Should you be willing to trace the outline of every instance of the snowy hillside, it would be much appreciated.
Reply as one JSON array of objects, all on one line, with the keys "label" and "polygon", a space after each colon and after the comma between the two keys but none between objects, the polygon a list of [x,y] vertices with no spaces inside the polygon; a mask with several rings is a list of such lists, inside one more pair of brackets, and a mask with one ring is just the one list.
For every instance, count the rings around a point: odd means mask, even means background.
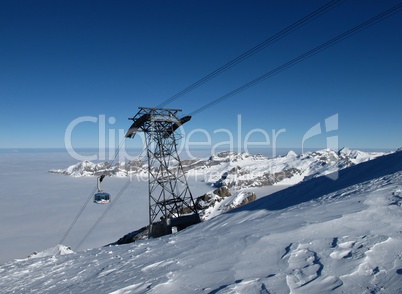
[{"label": "snowy hillside", "polygon": [[[373,159],[385,154],[381,152],[365,152],[357,150],[351,150],[348,148],[343,148],[338,152],[328,149],[298,155],[291,150],[286,156],[281,156],[273,158],[268,158],[262,155],[251,155],[246,153],[226,152],[222,152],[212,156],[207,160],[194,159],[190,160],[184,160],[182,164],[188,176],[212,184],[216,184],[219,186],[223,184],[231,188],[239,189],[250,187],[257,187],[276,184],[294,184],[300,182],[306,177],[315,177],[331,173],[341,169]],[[142,161],[138,159],[127,163],[119,163],[113,166],[107,163],[101,163],[97,164],[87,161],[81,162],[64,169],[53,169],[49,172],[68,175],[76,177],[87,176],[91,176],[103,174],[122,177],[142,174],[147,173],[147,169],[146,160]]]},{"label": "snowy hillside", "polygon": [[313,178],[192,227],[175,234],[126,245],[104,247],[71,254],[14,261],[0,266],[0,287],[4,293],[21,293],[25,292],[48,293],[214,293],[402,293],[402,152],[396,152],[341,170],[336,181],[328,177]]}]

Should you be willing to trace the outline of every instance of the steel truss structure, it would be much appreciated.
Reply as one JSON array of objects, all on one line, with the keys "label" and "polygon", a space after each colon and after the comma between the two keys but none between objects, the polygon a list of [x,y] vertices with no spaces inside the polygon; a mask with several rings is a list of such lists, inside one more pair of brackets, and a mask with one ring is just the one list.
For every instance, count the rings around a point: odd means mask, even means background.
[{"label": "steel truss structure", "polygon": [[181,125],[189,121],[191,116],[178,117],[179,109],[153,108],[139,107],[139,111],[133,118],[129,118],[133,123],[126,134],[126,138],[133,138],[137,132],[143,132],[147,151],[148,167],[149,207],[149,213],[150,237],[157,237],[171,233],[173,228],[180,230],[190,225],[200,222],[193,198],[180,160],[177,148],[177,143],[181,136],[177,131]]}]

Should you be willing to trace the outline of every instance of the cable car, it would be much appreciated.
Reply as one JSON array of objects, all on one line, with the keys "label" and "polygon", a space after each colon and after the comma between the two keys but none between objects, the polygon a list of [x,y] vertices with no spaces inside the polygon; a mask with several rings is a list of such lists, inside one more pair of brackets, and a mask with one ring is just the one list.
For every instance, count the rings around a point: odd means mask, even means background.
[{"label": "cable car", "polygon": [[105,176],[106,175],[100,175],[102,176],[98,177],[97,182],[98,191],[94,196],[94,203],[101,204],[106,204],[110,202],[110,194],[106,192],[104,192],[101,188],[101,183],[103,180]]},{"label": "cable car", "polygon": [[105,204],[110,202],[110,194],[108,193],[103,192],[99,192],[94,195],[94,202],[98,204]]}]

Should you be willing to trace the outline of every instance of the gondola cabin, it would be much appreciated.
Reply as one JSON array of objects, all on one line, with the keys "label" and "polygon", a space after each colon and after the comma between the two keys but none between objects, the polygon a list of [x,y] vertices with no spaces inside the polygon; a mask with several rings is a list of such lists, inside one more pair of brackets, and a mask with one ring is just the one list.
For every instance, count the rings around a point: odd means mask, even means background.
[{"label": "gondola cabin", "polygon": [[101,204],[106,204],[110,202],[110,194],[106,192],[104,192],[101,188],[101,183],[103,180],[105,176],[106,175],[101,175],[97,180],[97,185],[98,191],[94,196],[94,203]]},{"label": "gondola cabin", "polygon": [[94,195],[94,202],[98,204],[106,204],[110,202],[110,194],[105,192],[99,192]]}]

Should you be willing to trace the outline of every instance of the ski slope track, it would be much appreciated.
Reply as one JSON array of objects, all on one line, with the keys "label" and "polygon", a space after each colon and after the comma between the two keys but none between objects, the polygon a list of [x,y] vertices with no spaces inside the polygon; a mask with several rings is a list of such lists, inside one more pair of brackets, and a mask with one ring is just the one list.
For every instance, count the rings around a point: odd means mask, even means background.
[{"label": "ski slope track", "polygon": [[339,171],[337,181],[324,176],[310,179],[231,211],[172,235],[125,245],[104,247],[73,253],[62,245],[25,259],[13,261],[0,266],[0,288],[2,293],[242,293],[402,293],[402,152],[395,152]]}]

